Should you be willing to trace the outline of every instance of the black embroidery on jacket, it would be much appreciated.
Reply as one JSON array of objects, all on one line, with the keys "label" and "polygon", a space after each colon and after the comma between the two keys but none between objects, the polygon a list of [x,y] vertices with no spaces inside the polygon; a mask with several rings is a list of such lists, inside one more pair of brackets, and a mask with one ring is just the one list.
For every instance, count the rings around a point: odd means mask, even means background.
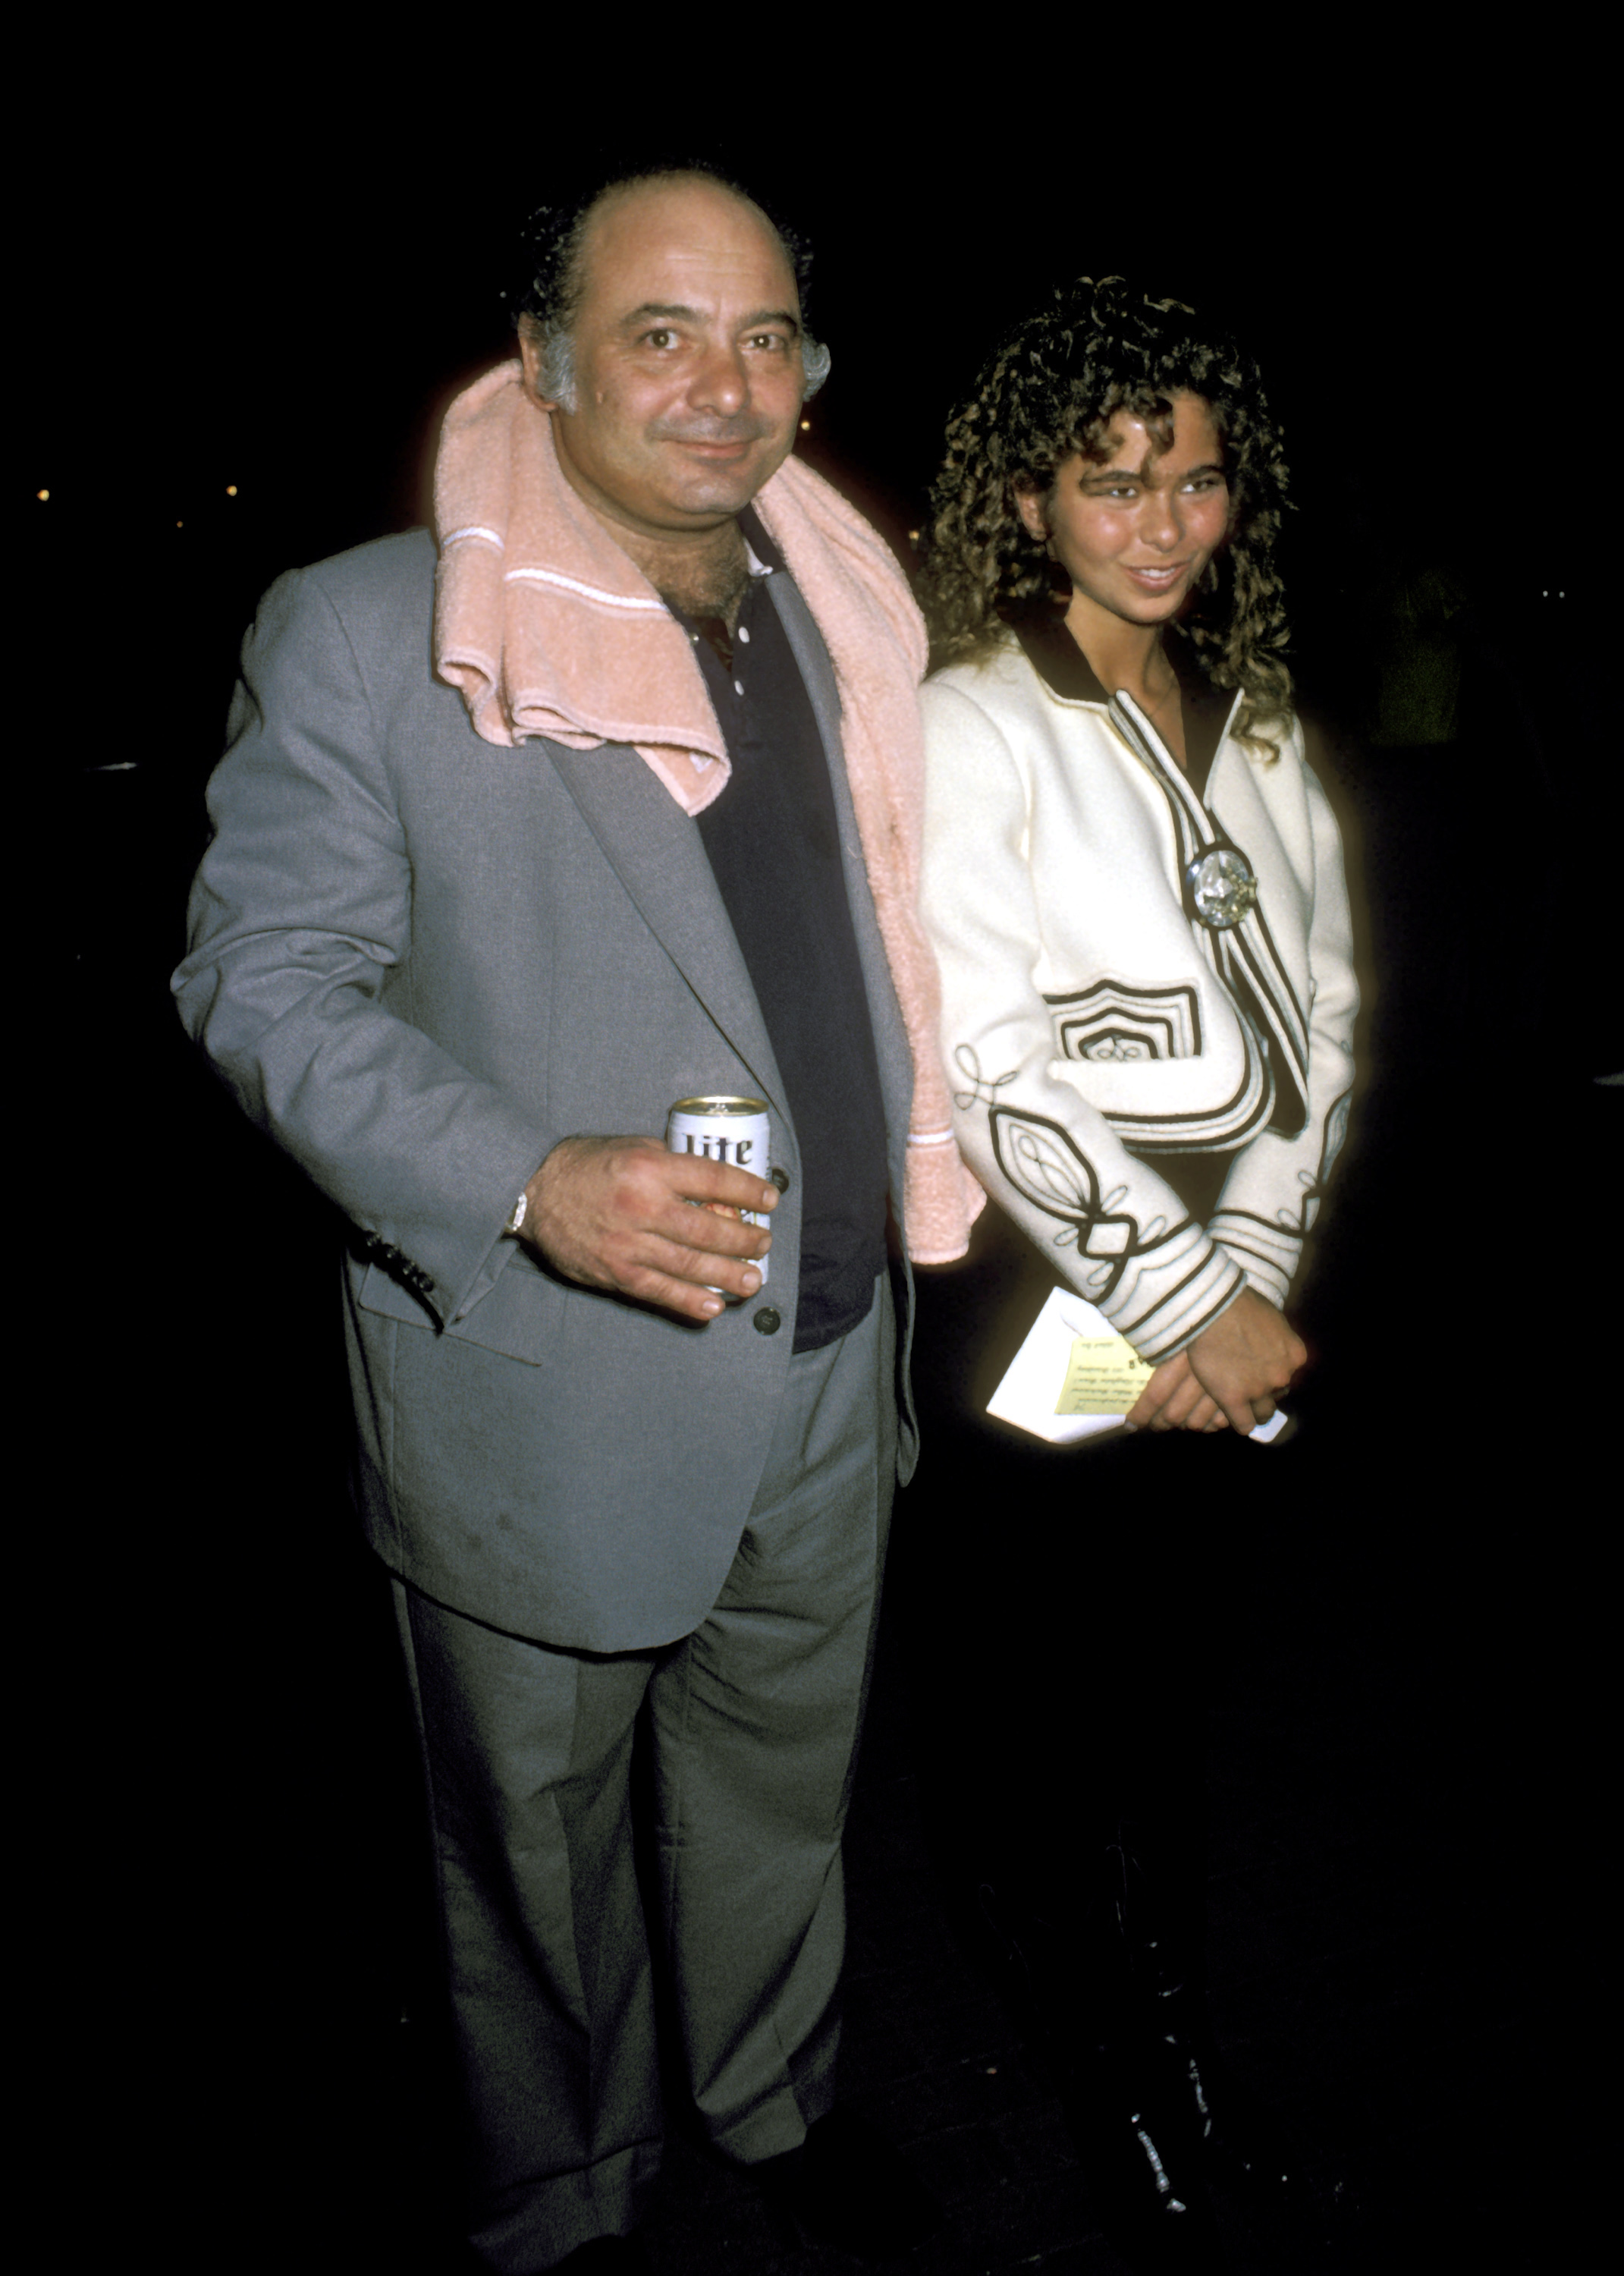
[{"label": "black embroidery on jacket", "polygon": [[1053,1245],[1075,1246],[1092,1268],[1082,1275],[1092,1300],[1101,1301],[1114,1291],[1129,1261],[1159,1247],[1190,1222],[1182,1216],[1173,1226],[1157,1218],[1142,1240],[1138,1219],[1120,1206],[1129,1189],[1121,1182],[1102,1195],[1097,1172],[1063,1126],[1044,1118],[994,1104],[989,1115],[995,1157],[1008,1183],[1030,1204],[1062,1224]]},{"label": "black embroidery on jacket", "polygon": [[954,1061],[968,1087],[952,1094],[953,1104],[963,1111],[978,1103],[990,1106],[996,1103],[998,1092],[1017,1079],[1020,1070],[1015,1066],[995,1077],[983,1077],[981,1073],[978,1054],[974,1046],[967,1043],[955,1047]]},{"label": "black embroidery on jacket", "polygon": [[1196,988],[1188,983],[1159,988],[1142,988],[1107,977],[1074,994],[1044,996],[1052,1012],[1059,1051],[1063,1058],[1092,1062],[1161,1060],[1200,1057],[1203,1039]]},{"label": "black embroidery on jacket", "polygon": [[1166,799],[1174,824],[1186,914],[1203,953],[1235,1002],[1243,1028],[1270,1039],[1270,1126],[1294,1138],[1307,1127],[1308,1024],[1258,901],[1233,928],[1215,933],[1198,921],[1188,875],[1191,862],[1218,846],[1244,854],[1175,767],[1150,722],[1125,690],[1110,698],[1109,715],[1122,739],[1150,770]]},{"label": "black embroidery on jacket", "polygon": [[1264,1047],[1251,1021],[1236,1007],[1244,1045],[1241,1079],[1233,1095],[1218,1107],[1195,1113],[1130,1114],[1116,1110],[1100,1110],[1125,1146],[1135,1154],[1232,1152],[1267,1126],[1275,1097],[1271,1055]]}]

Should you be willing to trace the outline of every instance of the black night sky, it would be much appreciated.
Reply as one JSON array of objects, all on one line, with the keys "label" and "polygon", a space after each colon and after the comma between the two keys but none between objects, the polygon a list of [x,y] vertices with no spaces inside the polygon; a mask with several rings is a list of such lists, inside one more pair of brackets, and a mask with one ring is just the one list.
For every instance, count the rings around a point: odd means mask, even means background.
[{"label": "black night sky", "polygon": [[[694,138],[795,216],[816,246],[813,318],[836,360],[802,448],[903,550],[921,521],[945,419],[997,333],[1063,275],[1113,273],[1229,314],[1257,352],[1287,436],[1296,507],[1285,542],[1299,678],[1312,707],[1357,723],[1371,596],[1389,574],[1441,565],[1467,587],[1486,643],[1522,683],[1548,689],[1560,652],[1565,702],[1595,703],[1593,666],[1571,628],[1608,577],[1613,548],[1584,470],[1605,435],[1605,321],[1583,138],[1548,122],[1531,134],[1506,94],[1438,121],[1435,87],[1352,102],[1338,119],[1291,112],[1195,163],[1189,129],[1102,127],[1087,113],[1071,135],[986,135],[924,103],[888,125],[870,102],[825,147],[801,133]],[[420,131],[345,126],[341,102],[299,114],[252,113],[252,132],[173,117],[169,130],[92,143],[21,257],[38,355],[27,372],[14,494],[42,689],[93,681],[70,709],[146,776],[132,804],[174,795],[187,813],[215,754],[237,641],[261,590],[280,569],[424,520],[436,421],[459,387],[510,348],[503,301],[514,224],[555,178],[603,146],[590,133],[550,136],[544,155],[506,135],[480,165],[434,163]],[[163,702],[131,703],[127,690],[158,684]],[[321,163],[290,163],[302,133]]]}]

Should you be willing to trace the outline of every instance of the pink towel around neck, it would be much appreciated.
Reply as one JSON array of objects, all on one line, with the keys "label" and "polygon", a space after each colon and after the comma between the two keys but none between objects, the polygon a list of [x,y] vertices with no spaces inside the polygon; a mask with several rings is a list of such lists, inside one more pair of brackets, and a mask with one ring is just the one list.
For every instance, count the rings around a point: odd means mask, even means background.
[{"label": "pink towel around neck", "polygon": [[[558,467],[550,419],[524,394],[517,360],[494,368],[456,398],[445,418],[434,481],[439,565],[434,653],[438,676],[459,690],[479,737],[503,747],[539,736],[582,750],[612,742],[634,746],[686,813],[694,816],[724,791],[731,770],[725,747],[689,640],[646,579],[572,489]],[[959,1157],[939,1043],[939,982],[918,915],[924,756],[916,691],[928,653],[923,626],[902,573],[878,534],[823,480],[791,457],[754,502],[821,631],[839,688],[846,770],[878,924],[913,1054],[915,1081],[903,1210],[910,1256],[918,1263],[945,1263],[963,1254],[984,1195]]]}]

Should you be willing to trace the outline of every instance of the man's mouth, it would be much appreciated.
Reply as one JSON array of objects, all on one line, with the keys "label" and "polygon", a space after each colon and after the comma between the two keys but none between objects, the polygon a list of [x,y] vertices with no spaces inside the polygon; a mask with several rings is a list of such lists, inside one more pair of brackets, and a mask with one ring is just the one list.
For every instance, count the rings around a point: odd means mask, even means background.
[{"label": "man's mouth", "polygon": [[690,432],[680,430],[655,430],[653,440],[670,442],[702,454],[725,457],[742,454],[763,438],[766,430],[751,428],[718,433]]}]

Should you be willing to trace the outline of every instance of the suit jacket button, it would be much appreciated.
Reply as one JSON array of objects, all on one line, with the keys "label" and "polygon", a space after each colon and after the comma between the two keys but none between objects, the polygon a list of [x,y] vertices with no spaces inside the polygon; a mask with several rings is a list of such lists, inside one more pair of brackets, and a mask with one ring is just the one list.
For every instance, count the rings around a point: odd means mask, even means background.
[{"label": "suit jacket button", "polygon": [[753,1324],[758,1332],[764,1335],[771,1335],[777,1333],[782,1324],[780,1312],[770,1307],[764,1307],[755,1312],[753,1317]]},{"label": "suit jacket button", "polygon": [[780,1167],[775,1165],[769,1171],[769,1179],[781,1195],[788,1190],[791,1181],[789,1173]]}]

